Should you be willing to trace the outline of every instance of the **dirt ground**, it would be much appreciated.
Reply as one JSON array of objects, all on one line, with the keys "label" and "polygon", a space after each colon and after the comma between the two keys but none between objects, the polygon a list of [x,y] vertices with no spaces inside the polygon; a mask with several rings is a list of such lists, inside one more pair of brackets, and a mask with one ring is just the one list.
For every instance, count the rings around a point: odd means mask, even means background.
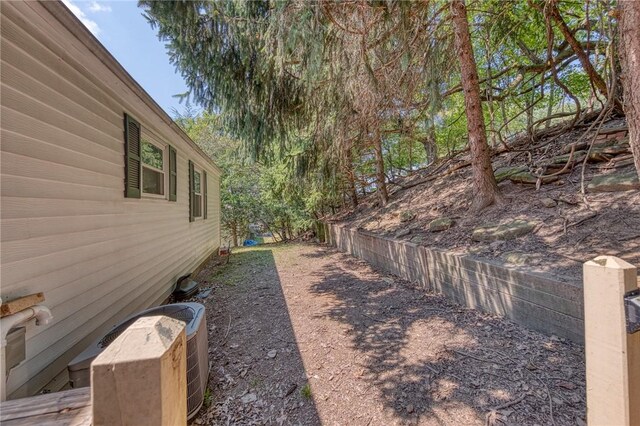
[{"label": "dirt ground", "polygon": [[470,425],[582,425],[585,418],[585,381],[583,347],[553,336],[544,336],[498,317],[463,308],[400,279],[374,270],[363,262],[324,246],[299,244],[268,245],[236,250],[227,266],[214,261],[198,275],[201,284],[213,290],[206,300],[212,368],[206,405],[191,424],[228,425]]},{"label": "dirt ground", "polygon": [[[410,241],[430,247],[505,263],[533,271],[551,273],[557,278],[581,284],[582,263],[601,255],[615,255],[634,265],[640,265],[640,190],[581,194],[582,174],[582,160],[570,168],[570,172],[558,176],[554,182],[544,184],[537,190],[535,184],[514,183],[507,179],[498,185],[507,202],[489,207],[478,214],[469,212],[469,206],[473,198],[470,167],[465,167],[447,175],[443,174],[427,183],[404,190],[396,185],[390,185],[390,200],[387,206],[379,208],[376,193],[363,198],[358,208],[339,212],[329,220],[378,234]],[[595,131],[580,139],[586,133],[584,127],[552,139],[538,141],[539,149],[517,149],[494,156],[492,160],[494,169],[509,166],[522,166],[535,173],[541,173],[538,166],[563,153],[571,143],[593,140]],[[515,219],[531,221],[537,225],[530,234],[508,241],[490,243],[473,241],[471,237],[473,228],[501,223]],[[633,173],[635,169],[631,162],[615,163],[616,157],[609,161],[587,162],[584,174],[585,187],[597,175]],[[454,226],[442,232],[429,232],[429,222],[442,216],[454,219]],[[396,180],[400,184],[406,186],[425,179],[429,169]],[[607,121],[602,130],[624,126],[624,120]],[[450,163],[451,168],[469,159],[465,156],[461,156],[458,160]],[[556,204],[552,207],[544,207],[543,202],[550,199]],[[402,214],[414,217],[403,223]],[[621,153],[618,158],[630,155]]]}]

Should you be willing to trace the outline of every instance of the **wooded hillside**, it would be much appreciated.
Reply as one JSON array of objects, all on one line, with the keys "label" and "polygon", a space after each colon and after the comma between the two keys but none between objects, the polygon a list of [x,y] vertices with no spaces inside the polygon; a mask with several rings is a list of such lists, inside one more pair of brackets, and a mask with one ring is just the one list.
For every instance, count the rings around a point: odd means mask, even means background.
[{"label": "wooded hillside", "polygon": [[[612,119],[625,119],[629,129],[628,145],[640,173],[640,24],[640,2],[603,0],[576,2],[552,0],[350,1],[304,0],[235,2],[231,1],[139,2],[191,90],[184,96],[209,112],[203,117],[192,114],[180,117],[192,127],[214,118],[218,141],[202,140],[206,144],[220,146],[222,137],[239,141],[227,158],[234,186],[228,186],[230,200],[244,193],[260,204],[250,208],[239,202],[244,216],[226,223],[234,233],[251,221],[263,220],[290,237],[309,226],[311,220],[357,206],[361,198],[376,193],[378,209],[388,204],[392,187],[403,187],[402,179],[419,171],[421,178],[412,180],[411,186],[428,185],[431,179],[468,167],[468,199],[464,200],[469,215],[492,205],[508,203],[496,180],[492,160],[497,154],[514,153],[536,191],[558,176],[586,164],[601,126]],[[537,164],[534,158],[545,145],[570,131],[575,137],[567,139],[565,164]],[[584,172],[576,193],[588,204]],[[233,203],[228,202],[228,218],[233,215]],[[579,150],[588,153],[577,161]],[[629,188],[638,188],[636,177]]]}]

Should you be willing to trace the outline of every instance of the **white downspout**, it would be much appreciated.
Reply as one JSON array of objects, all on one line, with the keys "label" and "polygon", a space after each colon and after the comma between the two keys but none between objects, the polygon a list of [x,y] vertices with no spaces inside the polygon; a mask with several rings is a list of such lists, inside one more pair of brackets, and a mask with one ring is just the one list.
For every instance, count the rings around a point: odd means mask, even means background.
[{"label": "white downspout", "polygon": [[14,328],[35,318],[37,326],[49,324],[53,317],[48,307],[40,305],[36,305],[0,319],[0,401],[6,401],[6,384],[8,372],[6,371],[5,348],[7,344],[6,338],[9,332]]}]

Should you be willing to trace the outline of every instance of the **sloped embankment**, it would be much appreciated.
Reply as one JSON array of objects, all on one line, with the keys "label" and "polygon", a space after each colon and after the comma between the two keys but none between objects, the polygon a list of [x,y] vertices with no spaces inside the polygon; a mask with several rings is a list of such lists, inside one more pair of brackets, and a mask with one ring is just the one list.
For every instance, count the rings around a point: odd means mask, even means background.
[{"label": "sloped embankment", "polygon": [[[592,133],[582,137],[585,129],[578,129],[557,138],[540,141],[535,148],[512,149],[493,158],[494,169],[501,190],[508,200],[505,204],[492,206],[477,214],[469,213],[469,207],[473,194],[470,185],[470,167],[458,167],[469,159],[462,156],[451,161],[447,169],[453,172],[428,175],[429,171],[417,172],[400,180],[392,189],[389,204],[383,208],[378,207],[375,193],[364,199],[356,209],[336,215],[330,222],[382,236],[408,241],[431,248],[491,261],[527,271],[546,272],[559,279],[580,283],[582,263],[599,255],[614,255],[640,267],[640,183],[636,175],[629,148],[627,130],[623,120],[606,122],[597,134]],[[581,195],[582,184],[586,189],[586,196]]]}]

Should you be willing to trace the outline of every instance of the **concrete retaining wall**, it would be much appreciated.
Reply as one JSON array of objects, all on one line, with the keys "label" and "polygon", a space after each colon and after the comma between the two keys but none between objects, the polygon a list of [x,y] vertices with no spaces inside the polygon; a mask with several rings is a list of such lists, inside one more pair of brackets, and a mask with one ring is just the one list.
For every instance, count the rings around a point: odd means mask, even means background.
[{"label": "concrete retaining wall", "polygon": [[377,267],[420,285],[426,289],[444,294],[462,305],[487,312],[502,315],[526,327],[548,334],[553,334],[580,343],[584,342],[583,303],[582,287],[577,283],[562,282],[545,275],[513,270],[497,264],[473,259],[467,256],[455,255],[421,246],[413,243],[391,239],[333,224],[327,224],[326,230],[327,242],[341,250],[364,260]]}]

